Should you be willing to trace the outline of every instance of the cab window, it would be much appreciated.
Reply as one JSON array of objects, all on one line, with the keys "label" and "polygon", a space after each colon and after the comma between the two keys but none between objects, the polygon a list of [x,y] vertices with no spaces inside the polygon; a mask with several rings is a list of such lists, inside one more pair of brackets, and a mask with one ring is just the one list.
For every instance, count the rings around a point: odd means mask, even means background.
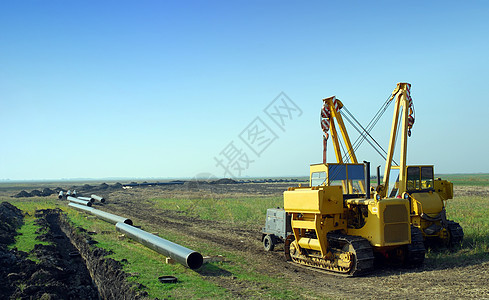
[{"label": "cab window", "polygon": [[364,189],[365,183],[365,172],[364,165],[348,165],[348,176],[349,184],[351,185],[350,190],[351,188],[350,193],[355,194],[360,194],[365,193]]},{"label": "cab window", "polygon": [[330,164],[332,165],[328,165],[329,175],[329,185],[332,186],[336,185],[340,185],[344,186],[346,182],[347,177],[346,170],[346,165],[342,164]]},{"label": "cab window", "polygon": [[313,172],[311,175],[311,186],[318,186],[325,185],[326,177],[326,172]]},{"label": "cab window", "polygon": [[406,185],[407,190],[415,190],[420,189],[420,171],[419,167],[408,167],[407,170],[407,187]]},{"label": "cab window", "polygon": [[433,167],[429,166],[430,167],[421,167],[421,189],[427,189],[434,188],[434,180]]}]

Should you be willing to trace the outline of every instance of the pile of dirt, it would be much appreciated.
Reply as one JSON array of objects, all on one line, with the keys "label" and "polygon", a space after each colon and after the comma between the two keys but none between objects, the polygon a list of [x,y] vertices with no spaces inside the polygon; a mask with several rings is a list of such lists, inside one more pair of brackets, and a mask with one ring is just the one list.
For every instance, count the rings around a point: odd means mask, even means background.
[{"label": "pile of dirt", "polygon": [[45,188],[41,191],[36,189],[31,191],[32,192],[28,192],[24,190],[11,197],[19,198],[28,197],[44,197],[49,196],[53,194],[60,192],[49,188]]},{"label": "pile of dirt", "polygon": [[211,181],[210,184],[234,184],[239,183],[235,180],[230,178],[223,178],[213,181]]},{"label": "pile of dirt", "polygon": [[[143,291],[136,292],[133,284],[129,284],[126,279],[128,275],[122,271],[121,263],[105,256],[110,253],[95,246],[95,242],[87,232],[81,228],[73,228],[69,223],[65,215],[58,209],[36,210],[36,223],[40,226],[38,239],[51,243],[47,245],[36,244],[29,256],[35,256],[39,262],[35,263],[28,258],[29,254],[16,249],[6,250],[6,244],[0,251],[0,299],[138,299],[147,294]],[[2,214],[2,220],[12,220],[9,225],[19,224],[18,216],[22,217],[22,213],[12,205],[2,203],[0,210]],[[15,229],[9,231],[13,237]]]},{"label": "pile of dirt", "polygon": [[7,202],[2,202],[0,205],[0,250],[5,250],[7,245],[11,244],[15,241],[16,231],[23,223],[23,216],[22,211],[17,208],[11,204]]},{"label": "pile of dirt", "polygon": [[105,257],[111,253],[101,248],[95,246],[96,243],[88,233],[82,227],[73,228],[65,215],[59,214],[58,219],[59,225],[63,232],[71,241],[75,245],[81,256],[84,260],[94,282],[97,286],[101,299],[139,299],[144,298],[147,294],[143,285],[128,282],[127,279],[130,276],[122,270],[123,266],[120,261]]},{"label": "pile of dirt", "polygon": [[122,189],[123,185],[121,183],[117,182],[116,184],[110,185],[106,183],[102,183],[98,185],[93,185],[85,184],[81,186],[72,186],[69,188],[65,189],[65,191],[67,190],[76,191],[77,196],[84,196],[88,197],[92,194],[96,194],[99,195],[100,193],[104,194],[117,190]]},{"label": "pile of dirt", "polygon": [[16,232],[23,222],[23,214],[19,209],[7,202],[2,202],[0,205],[0,275],[0,299],[7,299],[9,295],[13,292],[14,288],[10,283],[13,277],[16,276],[11,274],[12,267],[17,263],[17,258],[14,251],[8,250],[7,246],[15,241]]},{"label": "pile of dirt", "polygon": [[4,254],[7,259],[1,262],[2,273],[0,285],[0,299],[73,299],[77,298],[88,299],[99,299],[97,288],[92,282],[90,275],[81,259],[69,256],[77,250],[62,233],[60,229],[53,220],[59,214],[60,210],[46,210],[35,213],[40,227],[39,231],[46,232],[41,239],[52,244],[49,245],[37,244],[30,253],[40,261],[36,263],[29,259],[27,253],[14,249]]},{"label": "pile of dirt", "polygon": [[22,192],[16,193],[18,194],[11,196],[15,198],[31,197],[33,196],[28,192],[24,190],[20,191]]}]

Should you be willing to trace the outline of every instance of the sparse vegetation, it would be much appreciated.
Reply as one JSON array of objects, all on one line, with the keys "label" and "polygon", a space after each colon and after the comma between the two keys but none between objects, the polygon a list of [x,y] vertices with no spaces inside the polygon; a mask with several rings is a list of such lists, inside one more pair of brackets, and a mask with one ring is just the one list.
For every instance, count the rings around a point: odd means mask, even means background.
[{"label": "sparse vegetation", "polygon": [[442,178],[450,181],[456,186],[482,186],[489,187],[489,174],[452,174],[448,175],[440,175]]},{"label": "sparse vegetation", "polygon": [[[45,245],[49,243],[36,239],[37,236],[42,233],[39,226],[35,223],[35,218],[32,216],[25,216],[24,219],[24,224],[18,231],[19,235],[14,239],[16,240],[15,244],[9,245],[9,249],[16,248],[21,251],[28,252],[34,249],[35,244],[43,244]],[[34,261],[38,260],[33,256],[29,257]]]},{"label": "sparse vegetation", "polygon": [[[12,198],[6,195],[14,193],[15,189],[5,191],[0,189],[0,200],[6,200],[28,213],[15,245],[10,245],[27,252],[39,241],[35,239],[34,213],[36,209],[54,208],[58,207],[64,210],[73,224],[98,233],[92,238],[99,242],[97,246],[112,251],[111,257],[123,263],[124,271],[132,275],[129,280],[141,284],[140,289],[148,291],[150,297],[181,299],[220,298],[296,298],[300,297],[323,298],[342,298],[345,294],[352,295],[352,280],[358,285],[364,287],[380,282],[385,285],[385,292],[398,293],[395,282],[402,279],[402,286],[409,286],[410,280],[417,283],[421,280],[417,271],[405,270],[382,270],[369,277],[347,280],[309,271],[300,271],[286,265],[279,250],[274,253],[266,253],[261,249],[260,230],[263,225],[266,209],[283,205],[280,191],[263,195],[257,192],[247,195],[242,191],[231,190],[234,186],[225,186],[222,193],[208,193],[191,190],[187,193],[192,197],[185,197],[187,191],[153,188],[124,192],[115,192],[101,209],[132,218],[135,224],[166,239],[173,241],[200,252],[204,255],[224,255],[225,261],[205,264],[200,270],[193,271],[178,264],[166,264],[163,256],[129,239],[121,238],[113,225],[91,217],[67,207],[65,202],[52,197]],[[434,272],[430,280],[450,280],[464,272],[464,268],[484,268],[489,262],[489,218],[487,214],[489,202],[486,192],[489,185],[489,175],[459,176],[441,176],[456,182],[473,182],[462,189],[456,183],[457,192],[454,199],[447,201],[447,213],[449,218],[461,224],[465,233],[465,239],[460,248],[454,251],[443,250],[429,251],[424,266],[423,278]],[[177,284],[163,284],[158,281],[158,276],[171,275],[178,277]],[[332,289],[331,285],[342,285],[342,290]],[[453,268],[458,269],[457,274],[450,275]],[[455,287],[446,286],[444,292]],[[371,294],[361,294],[366,297]],[[471,296],[479,295],[475,292]]]},{"label": "sparse vegetation", "polygon": [[195,217],[205,220],[217,220],[232,224],[251,225],[262,225],[267,208],[283,206],[283,198],[276,196],[274,197],[250,197],[224,198],[216,197],[211,198],[191,199],[161,198],[152,199],[151,201],[157,209],[180,211],[188,216]]}]

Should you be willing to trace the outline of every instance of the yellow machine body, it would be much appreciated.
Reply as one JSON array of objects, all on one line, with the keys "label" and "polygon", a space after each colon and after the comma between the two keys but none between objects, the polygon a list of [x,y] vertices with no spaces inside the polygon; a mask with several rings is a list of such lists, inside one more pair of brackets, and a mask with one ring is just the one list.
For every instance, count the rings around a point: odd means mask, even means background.
[{"label": "yellow machine body", "polygon": [[[292,187],[284,192],[284,209],[291,217],[291,226],[294,238],[291,246],[297,262],[341,273],[354,274],[358,269],[362,271],[373,266],[373,252],[379,252],[383,253],[399,247],[403,248],[411,243],[411,229],[409,215],[409,201],[405,199],[383,199],[379,201],[370,198],[370,193],[366,194],[365,171],[365,164],[316,164],[310,166],[310,187]],[[363,244],[359,246],[352,242],[351,245],[343,244],[340,248],[336,239],[331,242],[331,233],[343,235],[358,242],[361,238]],[[369,248],[371,253],[362,260],[367,260],[370,265],[366,266],[353,262],[366,253],[360,254],[358,248],[364,249]]]},{"label": "yellow machine body", "polygon": [[[453,184],[448,181],[434,178],[434,169],[432,165],[407,165],[407,142],[414,121],[412,101],[410,94],[410,83],[398,83],[391,96],[389,101],[395,100],[395,105],[385,169],[383,184],[377,187],[377,193],[380,198],[389,197],[401,197],[410,200],[411,224],[420,229],[425,239],[439,238],[445,245],[454,246],[460,244],[463,239],[463,230],[459,224],[446,218],[445,201],[453,198]],[[394,166],[393,156],[399,128],[400,128],[400,158],[398,166]],[[399,177],[392,190],[388,195],[390,174],[392,169],[399,169]]]}]

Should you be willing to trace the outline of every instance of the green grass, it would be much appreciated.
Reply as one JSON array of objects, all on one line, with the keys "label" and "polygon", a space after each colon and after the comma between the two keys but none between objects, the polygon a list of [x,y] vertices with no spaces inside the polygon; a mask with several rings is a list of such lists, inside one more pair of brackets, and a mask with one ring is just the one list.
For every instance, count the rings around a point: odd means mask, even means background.
[{"label": "green grass", "polygon": [[241,197],[239,198],[215,198],[193,199],[177,199],[173,198],[151,199],[156,209],[181,211],[189,216],[199,218],[205,220],[222,220],[233,224],[246,225],[253,225],[262,224],[265,219],[266,209],[279,206],[283,207],[283,197]]},{"label": "green grass", "polygon": [[[15,244],[9,245],[9,249],[16,248],[21,251],[28,252],[34,249],[35,244],[42,244],[47,245],[49,243],[38,240],[36,238],[39,234],[35,232],[41,227],[34,223],[36,219],[32,216],[24,216],[24,223],[18,231],[19,235],[17,235],[15,239]],[[31,259],[36,260],[34,257],[30,257]]]},{"label": "green grass", "polygon": [[[42,197],[34,197],[36,198],[22,199],[17,199],[13,201],[10,199],[0,199],[0,201],[8,201],[24,212],[24,223],[18,231],[19,235],[16,236],[14,244],[9,245],[9,249],[17,248],[19,251],[29,252],[34,249],[35,244],[41,244],[45,245],[50,244],[36,239],[39,234],[35,232],[41,227],[34,223],[36,219],[34,216],[37,209],[55,208],[60,204],[54,200]],[[29,255],[28,258],[36,262],[40,261],[33,255]]]},{"label": "green grass", "polygon": [[[120,261],[125,258],[128,262],[124,267],[124,271],[135,275],[129,280],[143,284],[148,292],[150,297],[186,299],[207,299],[212,298],[229,299],[233,296],[225,289],[213,282],[212,277],[219,277],[225,280],[234,280],[243,286],[257,286],[261,288],[244,291],[254,298],[294,298],[295,293],[287,288],[287,282],[282,278],[271,278],[261,274],[254,266],[252,257],[243,257],[232,252],[217,248],[213,245],[207,244],[192,245],[192,249],[210,255],[222,254],[228,260],[224,262],[217,262],[205,264],[199,270],[194,271],[177,264],[169,265],[165,263],[165,257],[151,250],[140,244],[129,239],[119,240],[114,225],[95,219],[87,219],[84,214],[76,211],[68,210],[68,215],[74,225],[83,227],[90,231],[103,232],[114,232],[106,234],[98,234],[93,238],[99,242],[97,246],[115,252],[109,256]],[[163,275],[172,275],[178,277],[178,282],[174,284],[163,284],[158,281],[158,277]],[[182,240],[180,234],[165,230],[164,234],[158,234],[163,238],[174,241]],[[153,225],[148,225],[143,228],[149,232],[161,229]],[[183,245],[189,247],[188,243],[180,243]]]},{"label": "green grass", "polygon": [[478,252],[489,252],[489,199],[481,196],[461,196],[447,202],[448,217],[460,223],[464,230],[465,237],[464,238],[464,246],[472,249]]},{"label": "green grass", "polygon": [[448,219],[456,221],[462,226],[464,233],[464,239],[461,248],[451,251],[433,251],[429,250],[427,257],[431,260],[431,264],[436,266],[445,265],[452,266],[459,265],[474,264],[489,261],[489,199],[481,196],[461,196],[447,201],[446,206]]},{"label": "green grass", "polygon": [[[165,264],[165,257],[142,245],[129,239],[119,240],[119,234],[115,230],[115,226],[100,220],[92,218],[88,218],[86,214],[66,207],[64,202],[54,199],[40,198],[22,199],[0,199],[8,201],[29,214],[26,218],[26,224],[20,229],[23,234],[14,247],[28,251],[41,241],[35,240],[37,227],[34,223],[34,210],[58,207],[66,211],[68,216],[75,226],[80,226],[90,231],[99,232],[93,238],[99,242],[97,246],[114,252],[109,256],[119,261],[126,259],[124,270],[133,275],[130,280],[146,286],[145,290],[149,292],[149,297],[184,299],[207,299],[212,298],[229,299],[233,297],[231,293],[218,285],[218,280],[235,281],[238,286],[250,286],[255,288],[245,289],[241,292],[248,297],[257,298],[293,298],[297,293],[291,290],[283,277],[272,278],[263,275],[257,270],[252,257],[244,257],[233,252],[221,249],[213,244],[209,244],[194,240],[187,243],[180,243],[182,236],[177,232],[166,231],[159,235],[169,240],[176,241],[183,245],[207,255],[215,255],[220,254],[227,258],[225,262],[215,262],[206,264],[195,272],[177,263],[172,265]],[[184,200],[179,203],[187,208],[193,207],[189,214],[205,219],[209,219],[224,216],[226,221],[244,223],[263,223],[265,209],[279,205],[282,201],[280,197],[250,198],[237,199],[219,199],[217,204],[225,209],[217,210],[212,208],[216,201],[208,199],[197,200]],[[163,284],[158,281],[158,277],[164,275],[175,275],[179,281],[175,284]],[[157,225],[143,224],[145,230],[152,232],[161,230]],[[155,206],[172,204],[177,205],[175,199],[166,203],[155,201]]]},{"label": "green grass", "polygon": [[450,174],[446,175],[440,175],[441,178],[444,179],[448,180],[454,184],[454,185],[461,186],[489,186],[489,174]]},{"label": "green grass", "polygon": [[[218,282],[235,282],[237,286],[251,288],[243,290],[243,297],[260,298],[294,298],[303,293],[293,289],[279,271],[275,278],[261,274],[254,258],[245,256],[238,251],[230,251],[191,236],[186,237],[183,241],[181,233],[163,228],[157,224],[150,224],[138,219],[137,223],[143,225],[143,229],[150,232],[158,232],[161,237],[176,242],[206,255],[223,255],[227,261],[207,264],[197,271],[190,270],[178,264],[170,265],[165,264],[163,256],[129,239],[119,240],[114,225],[93,218],[87,219],[85,214],[66,207],[57,200],[47,200],[43,198],[22,200],[9,198],[8,201],[32,215],[36,209],[62,207],[75,225],[100,233],[93,237],[99,242],[98,246],[115,252],[109,256],[119,261],[127,259],[123,270],[134,275],[129,280],[143,284],[149,293],[149,297],[185,299],[216,298],[232,298],[232,293],[219,286]],[[461,196],[447,201],[447,212],[449,219],[459,222],[464,229],[465,237],[462,247],[454,251],[428,251],[426,265],[434,268],[476,264],[489,260],[489,199],[479,196]],[[256,228],[264,224],[266,209],[283,205],[283,197],[265,197],[254,197],[186,199],[157,198],[148,200],[156,211],[174,210],[191,217],[207,220],[217,220],[235,226],[246,226]],[[458,185],[462,182],[467,182],[471,186],[489,186],[489,173],[480,175],[452,175],[442,176]],[[180,281],[175,284],[161,284],[157,278],[163,275],[175,275]],[[36,229],[27,228],[21,230],[31,231]]]}]

